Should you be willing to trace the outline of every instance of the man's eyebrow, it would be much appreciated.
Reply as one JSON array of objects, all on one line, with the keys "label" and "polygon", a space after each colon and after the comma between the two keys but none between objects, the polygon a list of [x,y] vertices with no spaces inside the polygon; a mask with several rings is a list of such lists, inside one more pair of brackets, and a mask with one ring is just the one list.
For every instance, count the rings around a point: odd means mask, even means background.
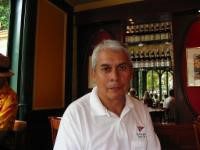
[{"label": "man's eyebrow", "polygon": [[100,67],[104,67],[111,66],[109,64],[101,64]]},{"label": "man's eyebrow", "polygon": [[[118,64],[115,66],[124,65],[130,65],[129,62],[122,62]],[[102,67],[113,66],[111,64],[107,64],[103,63],[105,64],[101,64],[98,66]]]},{"label": "man's eyebrow", "polygon": [[121,62],[123,63],[119,63],[118,66],[121,65],[130,65],[130,63],[128,62]]}]

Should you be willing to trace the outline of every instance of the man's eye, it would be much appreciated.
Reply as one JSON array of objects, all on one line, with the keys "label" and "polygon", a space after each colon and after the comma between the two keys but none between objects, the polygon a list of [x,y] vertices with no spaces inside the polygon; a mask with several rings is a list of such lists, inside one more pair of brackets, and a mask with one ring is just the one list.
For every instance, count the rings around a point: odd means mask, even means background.
[{"label": "man's eye", "polygon": [[122,64],[118,66],[119,71],[127,71],[129,69],[129,65],[127,64]]},{"label": "man's eye", "polygon": [[110,72],[111,70],[111,68],[109,67],[105,67],[101,68],[101,71],[106,72]]}]

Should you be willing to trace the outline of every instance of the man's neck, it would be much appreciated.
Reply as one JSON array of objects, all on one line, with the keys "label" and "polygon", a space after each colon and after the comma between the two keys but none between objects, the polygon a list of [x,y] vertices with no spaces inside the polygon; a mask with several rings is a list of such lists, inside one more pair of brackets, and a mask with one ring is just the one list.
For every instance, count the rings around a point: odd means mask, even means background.
[{"label": "man's neck", "polygon": [[122,99],[110,100],[105,100],[107,101],[101,100],[101,101],[104,106],[110,111],[114,113],[118,116],[120,116],[122,111],[124,107],[126,102],[125,98],[120,98]]}]

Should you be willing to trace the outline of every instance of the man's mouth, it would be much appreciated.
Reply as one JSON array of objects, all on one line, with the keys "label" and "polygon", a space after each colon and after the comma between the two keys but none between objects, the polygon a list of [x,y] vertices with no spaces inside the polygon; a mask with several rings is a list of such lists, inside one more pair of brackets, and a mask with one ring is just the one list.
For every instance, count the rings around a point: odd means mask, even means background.
[{"label": "man's mouth", "polygon": [[110,87],[109,89],[113,90],[117,90],[121,88],[118,86],[113,86],[115,87]]}]

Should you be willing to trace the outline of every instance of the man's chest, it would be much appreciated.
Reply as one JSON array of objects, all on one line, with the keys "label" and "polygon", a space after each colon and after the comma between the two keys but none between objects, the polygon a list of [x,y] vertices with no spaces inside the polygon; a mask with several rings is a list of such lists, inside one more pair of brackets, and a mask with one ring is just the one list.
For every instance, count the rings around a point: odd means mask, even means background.
[{"label": "man's chest", "polygon": [[142,121],[136,121],[138,120],[133,118],[131,119],[129,118],[122,120],[114,118],[109,118],[99,117],[101,118],[97,118],[94,120],[89,124],[88,125],[83,132],[84,137],[84,141],[86,149],[99,149],[97,148],[104,149],[113,149],[120,150],[121,145],[122,146],[124,150],[124,147],[128,150],[138,146],[141,147],[146,146],[147,142],[147,135],[145,126],[140,122]]}]

